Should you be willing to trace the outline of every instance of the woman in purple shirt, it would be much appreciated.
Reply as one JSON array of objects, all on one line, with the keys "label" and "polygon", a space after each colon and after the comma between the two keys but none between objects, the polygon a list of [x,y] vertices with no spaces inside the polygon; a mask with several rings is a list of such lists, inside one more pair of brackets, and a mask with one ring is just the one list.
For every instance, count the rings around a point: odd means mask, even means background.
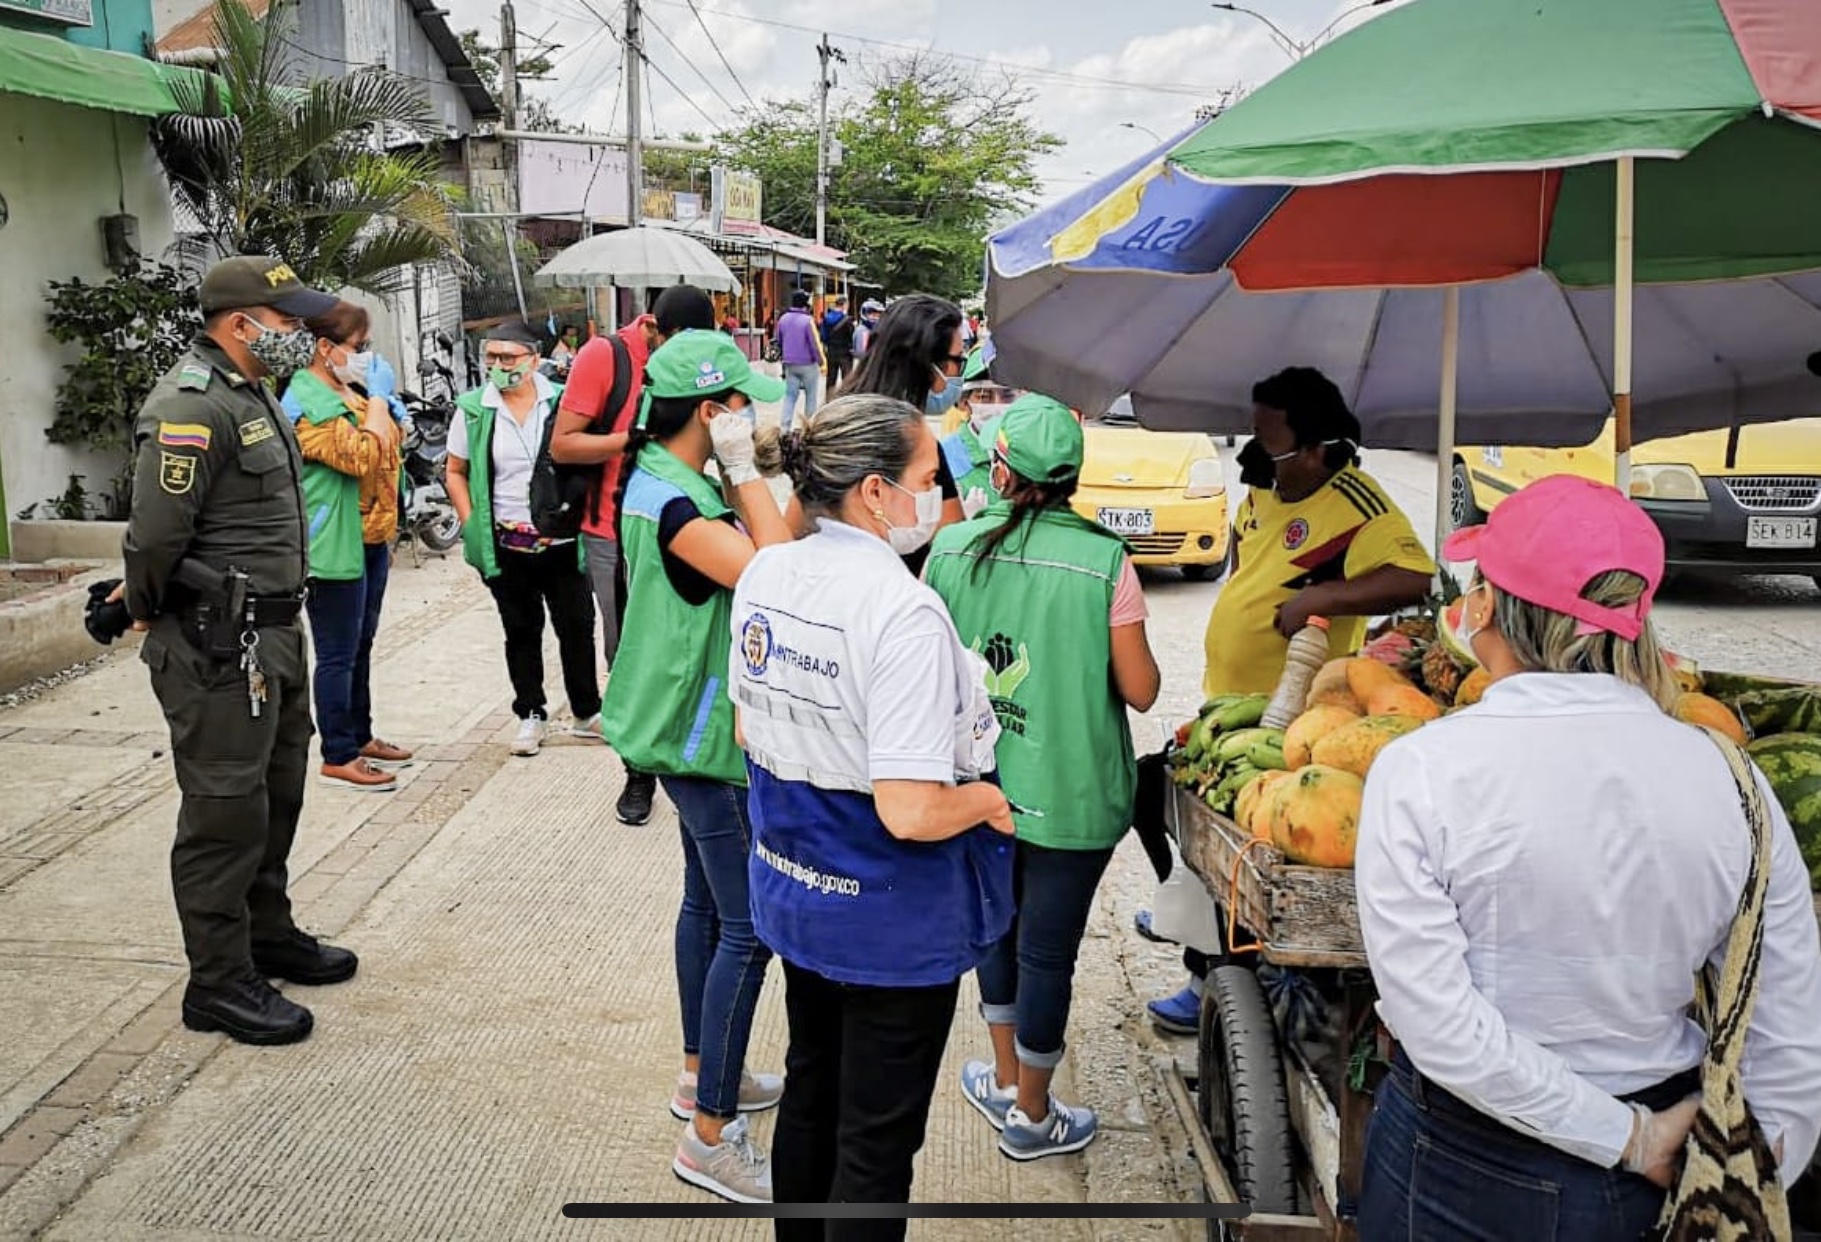
[{"label": "woman in purple shirt", "polygon": [[820,377],[825,361],[821,337],[814,319],[809,312],[810,297],[806,291],[798,290],[791,295],[791,307],[779,320],[773,336],[780,348],[786,387],[781,414],[781,428],[786,433],[790,430],[799,394],[803,396],[805,417],[813,416],[818,407]]}]

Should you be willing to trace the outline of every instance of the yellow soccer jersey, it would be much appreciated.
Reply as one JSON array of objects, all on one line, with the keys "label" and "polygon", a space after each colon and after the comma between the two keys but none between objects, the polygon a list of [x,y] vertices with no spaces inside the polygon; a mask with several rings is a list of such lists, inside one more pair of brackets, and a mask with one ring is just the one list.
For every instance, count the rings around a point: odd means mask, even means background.
[{"label": "yellow soccer jersey", "polygon": [[[1283,672],[1288,642],[1274,627],[1276,609],[1310,584],[1350,580],[1387,565],[1431,575],[1437,569],[1406,518],[1374,479],[1356,468],[1347,467],[1311,496],[1291,505],[1270,491],[1252,490],[1236,512],[1233,536],[1233,569],[1216,602],[1206,630],[1204,694],[1268,693],[1274,690]],[[1331,657],[1348,655],[1360,647],[1369,618],[1331,617]]]}]

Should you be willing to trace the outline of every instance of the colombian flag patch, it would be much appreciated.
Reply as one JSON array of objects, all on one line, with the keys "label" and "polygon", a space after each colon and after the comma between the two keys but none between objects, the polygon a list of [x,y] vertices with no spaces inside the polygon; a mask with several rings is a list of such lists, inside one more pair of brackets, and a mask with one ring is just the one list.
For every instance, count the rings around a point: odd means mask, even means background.
[{"label": "colombian flag patch", "polygon": [[160,422],[158,433],[158,441],[161,446],[192,448],[206,451],[209,447],[211,439],[211,430],[207,425],[197,424],[181,424]]}]

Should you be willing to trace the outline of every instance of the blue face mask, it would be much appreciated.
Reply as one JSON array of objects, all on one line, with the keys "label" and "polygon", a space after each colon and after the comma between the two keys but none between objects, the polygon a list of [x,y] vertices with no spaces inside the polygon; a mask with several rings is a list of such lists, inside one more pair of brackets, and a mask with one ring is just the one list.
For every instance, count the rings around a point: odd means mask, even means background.
[{"label": "blue face mask", "polygon": [[941,392],[931,391],[926,399],[926,411],[929,415],[939,417],[951,409],[959,400],[962,394],[962,383],[958,377],[951,377],[944,375],[946,387]]}]

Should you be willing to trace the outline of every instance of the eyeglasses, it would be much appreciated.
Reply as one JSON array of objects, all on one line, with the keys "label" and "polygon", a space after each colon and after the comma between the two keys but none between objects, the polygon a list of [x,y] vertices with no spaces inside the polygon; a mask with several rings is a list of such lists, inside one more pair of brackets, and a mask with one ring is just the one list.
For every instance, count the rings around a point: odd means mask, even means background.
[{"label": "eyeglasses", "polygon": [[529,357],[530,351],[523,351],[503,354],[491,351],[484,351],[482,355],[483,362],[490,366],[510,366]]}]

